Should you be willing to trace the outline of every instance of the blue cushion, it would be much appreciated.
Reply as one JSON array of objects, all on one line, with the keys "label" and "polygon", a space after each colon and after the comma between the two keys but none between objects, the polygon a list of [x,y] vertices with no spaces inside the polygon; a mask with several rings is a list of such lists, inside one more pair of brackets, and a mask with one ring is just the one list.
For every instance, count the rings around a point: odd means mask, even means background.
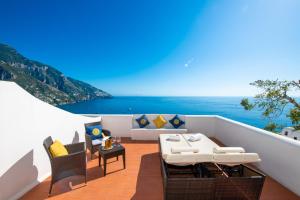
[{"label": "blue cushion", "polygon": [[184,124],[186,123],[180,119],[178,115],[174,116],[171,120],[168,121],[173,125],[174,128],[178,128]]},{"label": "blue cushion", "polygon": [[135,119],[139,125],[140,128],[143,128],[150,124],[149,120],[147,119],[146,115],[142,115],[142,116],[136,119]]},{"label": "blue cushion", "polygon": [[86,127],[86,134],[88,134],[91,138],[93,140],[97,139],[101,139],[103,138],[102,131],[102,126],[100,125],[96,125],[94,126],[90,126]]}]

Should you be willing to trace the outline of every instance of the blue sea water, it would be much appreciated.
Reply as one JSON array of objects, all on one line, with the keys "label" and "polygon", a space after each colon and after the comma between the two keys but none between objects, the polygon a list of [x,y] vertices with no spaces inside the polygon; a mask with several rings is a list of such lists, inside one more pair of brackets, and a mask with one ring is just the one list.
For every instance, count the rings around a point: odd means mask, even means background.
[{"label": "blue sea water", "polygon": [[[249,124],[257,127],[262,128],[268,123],[268,119],[263,118],[260,111],[256,110],[246,112],[240,104],[242,97],[115,97],[111,99],[99,99],[95,100],[60,106],[62,109],[79,114],[139,114],[150,113],[173,114],[189,114],[212,115],[218,115]],[[290,125],[289,121],[284,114],[274,121],[288,127]]]}]

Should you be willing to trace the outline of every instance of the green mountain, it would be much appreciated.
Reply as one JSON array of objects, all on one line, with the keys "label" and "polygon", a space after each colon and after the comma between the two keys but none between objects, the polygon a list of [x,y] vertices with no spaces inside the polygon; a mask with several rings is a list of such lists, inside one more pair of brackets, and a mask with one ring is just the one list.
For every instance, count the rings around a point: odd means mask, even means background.
[{"label": "green mountain", "polygon": [[7,45],[0,43],[0,80],[13,81],[15,82],[33,95],[38,98],[53,105],[58,105],[96,99],[99,98],[111,98],[111,95],[86,83],[66,76],[61,72],[50,66],[36,61],[31,60],[23,56],[14,49]]}]

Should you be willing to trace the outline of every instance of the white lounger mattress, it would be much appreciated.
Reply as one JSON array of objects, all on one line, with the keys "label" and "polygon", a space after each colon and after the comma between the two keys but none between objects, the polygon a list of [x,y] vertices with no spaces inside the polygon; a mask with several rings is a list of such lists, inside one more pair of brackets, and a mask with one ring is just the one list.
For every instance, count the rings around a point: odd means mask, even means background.
[{"label": "white lounger mattress", "polygon": [[[248,163],[252,163],[261,161],[257,153],[245,153],[244,149],[240,147],[223,148],[223,150],[229,151],[229,153],[218,153],[214,152],[219,146],[211,140],[205,135],[201,134],[201,138],[199,141],[191,142],[187,140],[192,134],[177,134],[181,141],[169,141],[168,137],[175,134],[161,134],[160,137],[161,151],[162,157],[166,163],[170,164],[183,166],[186,165],[193,165],[197,163],[211,162],[231,166]],[[171,151],[175,149],[181,150],[183,151]],[[239,150],[239,152],[235,152],[232,150]],[[230,153],[232,151],[235,153]]]},{"label": "white lounger mattress", "polygon": [[[175,165],[189,165],[204,162],[214,162],[213,155],[213,149],[214,147],[218,147],[219,146],[207,137],[201,133],[201,137],[200,141],[190,142],[186,140],[193,134],[179,134],[180,138],[180,142],[174,141],[168,141],[167,138],[172,134],[161,134],[160,136],[160,140],[162,157],[166,163],[172,164]],[[190,147],[199,149],[200,150],[196,153],[190,152],[184,152],[176,154],[171,152],[172,147],[173,148],[186,148],[191,148]]]}]

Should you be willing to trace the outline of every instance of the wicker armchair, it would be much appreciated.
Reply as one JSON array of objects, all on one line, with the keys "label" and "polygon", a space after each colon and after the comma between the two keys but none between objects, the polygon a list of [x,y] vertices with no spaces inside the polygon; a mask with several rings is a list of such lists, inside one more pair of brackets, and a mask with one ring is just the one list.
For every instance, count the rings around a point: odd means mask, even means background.
[{"label": "wicker armchair", "polygon": [[52,137],[49,137],[44,140],[43,145],[49,157],[51,165],[51,169],[52,173],[51,183],[49,191],[49,196],[51,193],[53,184],[60,180],[64,179],[64,178],[76,175],[80,175],[85,177],[85,185],[87,181],[86,170],[86,157],[85,146],[84,142],[72,144],[65,145],[66,148],[69,154],[64,156],[54,157],[52,157],[52,153],[51,155],[49,148],[53,143]]},{"label": "wicker armchair", "polygon": [[[90,151],[91,155],[91,159],[92,161],[92,157],[95,152],[98,152],[99,146],[102,144],[93,145],[91,137],[87,134],[85,134],[86,144],[86,148]],[[93,123],[88,123],[84,124],[85,128],[86,131],[86,128],[90,126],[101,125],[101,122],[91,122]],[[111,136],[111,132],[109,130],[103,129],[102,132],[107,136]]]}]

